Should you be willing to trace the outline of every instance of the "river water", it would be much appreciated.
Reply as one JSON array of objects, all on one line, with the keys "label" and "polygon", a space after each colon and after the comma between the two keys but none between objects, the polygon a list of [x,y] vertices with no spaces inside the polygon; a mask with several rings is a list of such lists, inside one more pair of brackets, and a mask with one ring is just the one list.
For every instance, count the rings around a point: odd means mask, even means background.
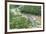
[{"label": "river water", "polygon": [[33,23],[32,24],[33,27],[37,27],[37,28],[41,27],[41,16],[38,16],[30,14],[22,14],[24,15],[29,19],[31,19],[29,20]]}]

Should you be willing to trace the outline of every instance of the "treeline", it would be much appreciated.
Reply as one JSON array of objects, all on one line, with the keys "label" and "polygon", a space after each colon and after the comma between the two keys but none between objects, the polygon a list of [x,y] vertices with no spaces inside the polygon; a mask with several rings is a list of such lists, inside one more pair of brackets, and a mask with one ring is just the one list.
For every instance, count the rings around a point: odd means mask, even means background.
[{"label": "treeline", "polygon": [[28,6],[30,5],[26,6],[26,4],[21,12],[24,13],[22,12],[27,13],[37,15],[41,15],[41,6]]},{"label": "treeline", "polygon": [[[33,14],[33,15],[41,15],[41,6],[31,6],[31,5],[25,5],[20,8],[19,8],[21,10],[22,13],[29,13],[29,14]],[[10,5],[10,9],[12,8],[13,9],[13,8],[18,8],[20,5]],[[23,7],[24,7],[24,8]],[[23,9],[22,8],[23,8]]]}]

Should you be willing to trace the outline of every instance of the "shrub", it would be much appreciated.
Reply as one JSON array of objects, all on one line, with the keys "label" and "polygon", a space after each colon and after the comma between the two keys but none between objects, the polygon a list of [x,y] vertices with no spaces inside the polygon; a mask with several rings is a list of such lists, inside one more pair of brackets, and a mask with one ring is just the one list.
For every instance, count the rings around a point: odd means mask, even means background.
[{"label": "shrub", "polygon": [[20,12],[25,13],[36,15],[41,15],[41,6],[35,6],[25,5],[22,11]]},{"label": "shrub", "polygon": [[[10,29],[21,28],[28,28],[31,24],[32,23],[25,18],[25,17],[20,16],[14,17],[16,16],[12,17],[14,16],[11,17],[10,15]],[[29,26],[29,24],[30,24],[30,25]]]}]

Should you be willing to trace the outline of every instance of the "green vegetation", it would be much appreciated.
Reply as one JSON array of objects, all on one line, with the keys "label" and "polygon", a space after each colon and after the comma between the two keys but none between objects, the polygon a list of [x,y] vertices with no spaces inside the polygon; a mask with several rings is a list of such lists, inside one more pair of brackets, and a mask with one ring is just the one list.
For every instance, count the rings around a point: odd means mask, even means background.
[{"label": "green vegetation", "polygon": [[[31,22],[26,19],[26,18],[19,15],[18,16],[16,15],[17,16],[10,15],[10,29],[19,28],[30,28],[28,27],[32,25],[31,24]],[[30,25],[29,25],[29,24],[30,24]]]},{"label": "green vegetation", "polygon": [[[35,6],[25,5],[22,7],[18,9],[22,10],[20,12],[25,13],[27,13],[35,15],[39,15],[40,17],[41,13],[41,6]],[[19,5],[10,5],[10,8],[13,8],[11,9],[19,7]],[[24,9],[22,9],[22,8],[23,8]]]},{"label": "green vegetation", "polygon": [[41,15],[41,6],[31,6],[27,5],[26,7],[26,4],[21,12],[28,13],[35,15]]},{"label": "green vegetation", "polygon": [[[10,14],[9,12],[10,16],[9,18],[10,18],[9,24],[10,22],[10,29],[13,29],[18,28],[16,29],[21,28],[29,28],[30,25],[30,29],[32,27],[32,23],[28,18],[24,17],[22,17],[22,15],[23,13],[36,15],[41,15],[41,7],[39,6],[34,6],[24,5],[23,7],[19,8],[21,15],[17,14],[18,15],[15,14],[14,16],[14,13],[12,13],[11,9],[14,9],[12,10],[16,9],[15,13],[16,12],[18,12],[16,8],[20,7],[18,6],[20,5],[10,5],[10,11],[9,9]],[[23,8],[23,9],[22,10],[22,8]]]}]

